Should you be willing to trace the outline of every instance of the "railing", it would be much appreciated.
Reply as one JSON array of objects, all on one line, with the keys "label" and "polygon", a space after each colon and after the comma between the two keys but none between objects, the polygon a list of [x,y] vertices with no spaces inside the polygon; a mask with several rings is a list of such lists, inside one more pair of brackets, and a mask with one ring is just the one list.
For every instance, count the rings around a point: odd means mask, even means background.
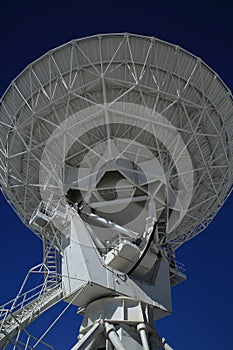
[{"label": "railing", "polygon": [[[51,274],[44,263],[38,265],[29,271],[16,298],[9,301],[1,306],[0,307],[0,348],[7,349],[22,349],[22,345],[25,346],[24,349],[34,349],[29,344],[32,339],[38,343],[40,341],[35,337],[29,334],[25,328],[32,322],[42,313],[57,302],[61,300],[63,296],[61,278],[59,275],[59,282],[49,283],[49,288],[47,288],[47,280]],[[29,278],[34,274],[40,274],[43,279],[43,283],[37,284],[28,290],[24,291],[29,281]],[[50,349],[54,348],[46,343],[41,341],[43,345]],[[27,338],[26,342],[22,341],[21,332],[24,332],[24,338]]]},{"label": "railing", "polygon": [[170,280],[171,286],[173,286],[181,282],[186,279],[185,270],[185,265],[180,262],[176,260],[175,259],[175,254],[172,249],[168,249],[167,252],[167,257],[169,262],[170,274]]},{"label": "railing", "polygon": [[185,275],[185,268],[184,264],[176,260],[169,260],[170,269],[173,269],[180,274]]},{"label": "railing", "polygon": [[64,218],[65,218],[67,214],[67,210],[61,200],[59,200],[59,201],[55,203],[51,202],[47,202],[41,201],[38,207],[38,208],[35,209],[31,217],[29,224],[31,225],[34,221],[36,217],[40,214],[44,215],[46,217],[51,220],[53,217],[59,213],[60,216]]},{"label": "railing", "polygon": [[[39,297],[47,291],[47,280],[51,274],[45,264],[44,265],[43,263],[36,266],[29,271],[22,285],[18,294],[15,298],[0,306],[0,322],[4,321],[5,314],[8,310],[11,313],[13,313],[24,307],[26,305],[35,299]],[[29,279],[32,274],[39,274],[43,277],[43,282],[35,286],[24,292],[22,291],[24,290]],[[58,284],[56,281],[52,286],[50,282],[50,288],[48,289],[52,289],[62,284],[59,280]]]}]

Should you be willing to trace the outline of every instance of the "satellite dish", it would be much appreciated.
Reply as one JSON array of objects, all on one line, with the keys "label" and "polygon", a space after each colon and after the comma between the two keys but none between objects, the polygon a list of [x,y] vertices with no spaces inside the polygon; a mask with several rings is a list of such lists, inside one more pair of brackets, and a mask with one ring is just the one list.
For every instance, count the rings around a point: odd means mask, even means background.
[{"label": "satellite dish", "polygon": [[[44,262],[35,270],[43,274],[44,282],[40,292],[27,301],[26,294],[20,293],[9,309],[7,304],[1,314],[0,348],[20,341],[20,330],[24,330],[35,318],[59,300],[82,307],[83,319],[78,342],[72,349],[145,349],[170,348],[163,338],[158,338],[153,322],[171,312],[170,288],[185,279],[183,267],[175,261],[175,250],[207,227],[230,194],[232,183],[232,122],[233,106],[231,93],[218,76],[199,58],[179,47],[151,37],[128,34],[106,34],[72,41],[49,52],[28,66],[11,84],[0,102],[0,180],[3,193],[23,222],[43,240]],[[25,348],[38,345],[40,341],[28,337]],[[18,299],[23,296],[25,301],[18,305]]]}]

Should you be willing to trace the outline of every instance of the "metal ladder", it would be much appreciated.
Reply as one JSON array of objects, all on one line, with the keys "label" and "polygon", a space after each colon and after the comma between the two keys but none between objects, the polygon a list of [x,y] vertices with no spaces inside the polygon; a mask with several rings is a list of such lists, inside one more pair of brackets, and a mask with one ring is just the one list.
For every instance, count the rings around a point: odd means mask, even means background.
[{"label": "metal ladder", "polygon": [[[44,236],[43,239],[44,262],[44,263],[48,270],[46,271],[45,269],[45,277],[46,284],[45,286],[47,290],[49,289],[56,284],[59,283],[59,262],[59,254],[57,250],[49,239]],[[49,272],[47,275],[46,274],[48,272]]]}]

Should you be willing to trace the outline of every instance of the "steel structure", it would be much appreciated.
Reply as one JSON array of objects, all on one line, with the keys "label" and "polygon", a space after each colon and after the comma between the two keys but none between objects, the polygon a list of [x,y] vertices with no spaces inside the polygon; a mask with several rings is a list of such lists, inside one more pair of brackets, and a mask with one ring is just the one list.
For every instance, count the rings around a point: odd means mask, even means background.
[{"label": "steel structure", "polygon": [[84,320],[80,332],[81,339],[73,349],[119,349],[130,348],[145,349],[170,348],[157,336],[153,321],[171,313],[170,287],[185,279],[183,267],[175,262],[174,250],[206,228],[230,194],[233,176],[233,103],[231,93],[219,77],[199,58],[179,47],[154,38],[130,34],[106,34],[72,41],[47,53],[31,64],[13,81],[0,101],[0,179],[2,191],[23,222],[43,240],[44,253],[43,272],[45,277],[41,295],[30,301],[25,312],[3,308],[0,336],[0,344],[20,343],[20,332],[41,313],[33,306],[41,302],[41,312],[60,299],[84,308]]}]

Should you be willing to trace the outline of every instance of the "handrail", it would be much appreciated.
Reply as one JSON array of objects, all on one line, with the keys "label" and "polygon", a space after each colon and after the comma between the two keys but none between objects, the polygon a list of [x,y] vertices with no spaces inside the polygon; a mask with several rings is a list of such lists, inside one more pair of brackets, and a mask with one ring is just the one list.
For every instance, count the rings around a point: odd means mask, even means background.
[{"label": "handrail", "polygon": [[[30,270],[24,280],[17,296],[13,299],[1,305],[0,306],[0,321],[2,321],[2,315],[1,310],[9,310],[12,312],[14,312],[24,307],[25,304],[27,304],[32,301],[36,298],[45,293],[46,289],[46,283],[49,276],[54,275],[54,273],[49,271],[48,267],[43,263],[38,265],[37,265],[31,269]],[[40,274],[44,277],[46,275],[43,282],[23,292],[23,290],[31,274],[33,274],[36,273]],[[50,284],[50,286],[49,290],[50,290],[61,284],[60,280],[58,283],[56,282]],[[34,269],[38,269],[37,271]]]}]

